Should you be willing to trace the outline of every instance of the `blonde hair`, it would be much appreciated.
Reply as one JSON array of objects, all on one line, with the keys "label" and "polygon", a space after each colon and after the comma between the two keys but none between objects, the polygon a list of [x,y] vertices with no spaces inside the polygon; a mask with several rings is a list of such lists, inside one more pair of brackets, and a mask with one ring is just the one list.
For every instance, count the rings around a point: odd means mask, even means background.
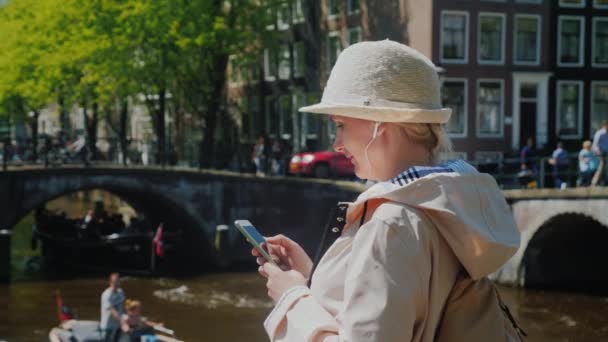
[{"label": "blonde hair", "polygon": [[127,311],[131,311],[138,307],[141,307],[141,302],[137,300],[132,299],[129,299],[125,300],[125,307]]},{"label": "blonde hair", "polygon": [[441,160],[442,154],[444,154],[452,152],[452,146],[451,141],[444,129],[443,124],[431,123],[398,123],[397,125],[400,127],[407,138],[410,142],[421,145],[428,151],[430,156],[429,162],[432,166],[438,164]]},{"label": "blonde hair", "polygon": [[585,148],[590,148],[592,146],[592,142],[589,140],[585,140],[587,141],[584,141],[582,145],[584,149]]}]

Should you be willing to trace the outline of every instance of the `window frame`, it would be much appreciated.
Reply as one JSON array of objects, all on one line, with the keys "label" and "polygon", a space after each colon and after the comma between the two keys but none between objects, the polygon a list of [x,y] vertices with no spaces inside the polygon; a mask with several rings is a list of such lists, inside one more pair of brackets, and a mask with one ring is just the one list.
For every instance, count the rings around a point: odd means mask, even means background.
[{"label": "window frame", "polygon": [[[556,80],[556,112],[555,131],[557,136],[562,139],[578,139],[582,138],[583,111],[584,89],[584,82],[580,80]],[[560,134],[561,108],[562,102],[561,85],[564,84],[576,84],[579,90],[579,94],[577,107],[578,113],[578,123],[577,121],[578,128],[577,133],[573,135],[571,134]]]},{"label": "window frame", "polygon": [[352,15],[359,14],[361,5],[360,0],[359,3],[359,8],[355,9],[357,10],[352,10],[352,1],[354,0],[346,0],[346,5],[347,15]]},{"label": "window frame", "polygon": [[[598,80],[596,81],[591,81],[590,86],[591,87],[590,94],[590,115],[589,120],[590,132],[594,132],[599,127],[592,127],[592,120],[595,110],[595,103],[594,99],[595,91],[595,86],[598,85],[603,85],[608,87],[608,80]],[[608,120],[608,115],[607,118]]]},{"label": "window frame", "polygon": [[[304,77],[306,72],[306,54],[305,45],[304,41],[295,41],[293,44],[293,69],[292,74],[294,78],[297,78]],[[302,55],[303,61],[300,61],[298,55],[298,46],[301,46],[302,50]],[[301,72],[299,72],[298,63],[302,62],[303,63]]]},{"label": "window frame", "polygon": [[[530,66],[539,66],[541,59],[542,33],[541,35],[542,25],[542,16],[537,14],[526,14],[520,13],[514,15],[513,24],[513,62],[515,65]],[[517,23],[519,18],[532,18],[537,19],[537,25],[536,39],[537,43],[536,50],[536,59],[534,62],[526,61],[519,61],[517,58],[518,49],[517,48],[518,44],[517,37],[518,27]]]},{"label": "window frame", "polygon": [[[289,29],[292,22],[291,17],[291,9],[288,2],[282,2],[276,9],[276,20],[277,30],[280,31],[284,31]],[[282,13],[281,15],[282,11],[286,8],[287,18],[283,18]]]},{"label": "window frame", "polygon": [[[476,106],[475,110],[476,126],[476,138],[504,138],[504,125],[505,109],[504,111],[505,103],[505,80],[498,78],[481,78],[476,80]],[[480,133],[480,122],[481,122],[479,114],[480,96],[480,84],[483,82],[491,82],[500,84],[500,112],[499,111],[500,122],[499,126],[500,128],[500,132],[496,134]]]},{"label": "window frame", "polygon": [[[280,80],[290,80],[292,77],[292,53],[290,45],[291,44],[285,43],[278,45],[277,58],[277,73],[276,77]],[[288,73],[286,77],[281,77],[281,62],[285,56],[283,56],[283,52],[287,52],[287,65]]]},{"label": "window frame", "polygon": [[598,9],[608,9],[608,3],[604,5],[602,5],[598,4],[598,0],[593,0],[593,8]]},{"label": "window frame", "polygon": [[270,68],[270,53],[274,53],[275,55],[275,62],[277,62],[276,52],[274,48],[265,48],[264,51],[264,81],[272,82],[277,80],[278,76],[278,63],[276,66],[275,71],[275,75],[271,75],[269,74]]},{"label": "window frame", "polygon": [[[440,13],[440,36],[439,57],[441,63],[450,64],[468,64],[469,59],[470,33],[470,13],[467,11],[443,10]],[[445,15],[456,15],[465,17],[464,38],[464,57],[461,59],[448,58],[444,58],[444,28],[443,24]]]},{"label": "window frame", "polygon": [[[480,65],[501,65],[505,64],[506,32],[506,14],[498,12],[479,12],[477,22],[478,26],[477,31],[477,63]],[[480,55],[481,49],[480,50],[481,42],[481,22],[482,17],[494,17],[502,19],[501,38],[501,51],[499,60],[482,60]]]},{"label": "window frame", "polygon": [[564,1],[560,0],[559,0],[558,5],[559,7],[566,8],[585,8],[586,4],[586,0],[581,0],[581,4],[567,4],[562,2]]},{"label": "window frame", "polygon": [[[293,24],[297,24],[305,22],[306,20],[304,8],[303,0],[297,0],[293,1],[293,5],[294,3],[292,14],[292,22]],[[299,10],[302,13],[298,13],[298,8]]]},{"label": "window frame", "polygon": [[592,67],[597,68],[608,68],[608,62],[606,63],[597,63],[593,60],[595,59],[596,43],[595,37],[596,31],[596,26],[597,22],[603,21],[607,23],[608,23],[608,16],[597,16],[592,18],[592,26],[591,43],[592,47],[591,56],[591,63]]},{"label": "window frame", "polygon": [[[558,18],[557,38],[558,42],[557,47],[557,65],[560,67],[580,67],[584,66],[585,62],[585,16],[559,15]],[[562,33],[562,20],[576,20],[581,23],[580,27],[579,38],[579,62],[575,63],[565,63],[561,62]]]},{"label": "window frame", "polygon": [[468,135],[468,121],[469,101],[468,97],[469,93],[468,88],[468,78],[454,77],[447,77],[442,79],[441,84],[442,93],[443,95],[444,83],[447,82],[462,82],[464,85],[464,105],[463,103],[464,111],[464,119],[463,117],[464,124],[463,133],[450,133],[446,131],[449,137],[454,138],[466,138]]}]

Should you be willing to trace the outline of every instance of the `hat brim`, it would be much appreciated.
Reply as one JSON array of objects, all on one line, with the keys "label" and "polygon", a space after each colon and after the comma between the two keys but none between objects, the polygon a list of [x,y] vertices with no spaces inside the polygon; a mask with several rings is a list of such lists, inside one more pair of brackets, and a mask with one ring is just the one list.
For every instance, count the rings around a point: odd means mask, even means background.
[{"label": "hat brim", "polygon": [[446,123],[449,119],[452,111],[450,108],[432,109],[405,108],[383,107],[360,106],[352,105],[328,104],[320,103],[311,106],[301,107],[298,111],[308,113],[332,115],[344,116],[378,122],[397,122],[420,123]]}]

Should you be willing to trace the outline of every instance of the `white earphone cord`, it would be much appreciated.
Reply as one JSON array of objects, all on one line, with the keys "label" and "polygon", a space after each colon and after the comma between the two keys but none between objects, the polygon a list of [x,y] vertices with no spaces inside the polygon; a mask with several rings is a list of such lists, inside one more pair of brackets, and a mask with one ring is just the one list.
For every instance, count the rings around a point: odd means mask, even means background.
[{"label": "white earphone cord", "polygon": [[367,145],[364,152],[365,152],[365,155],[369,170],[371,173],[371,163],[368,156],[368,149],[376,138],[377,136],[378,129],[380,124],[380,122],[375,122],[374,124],[374,128],[372,138]]}]

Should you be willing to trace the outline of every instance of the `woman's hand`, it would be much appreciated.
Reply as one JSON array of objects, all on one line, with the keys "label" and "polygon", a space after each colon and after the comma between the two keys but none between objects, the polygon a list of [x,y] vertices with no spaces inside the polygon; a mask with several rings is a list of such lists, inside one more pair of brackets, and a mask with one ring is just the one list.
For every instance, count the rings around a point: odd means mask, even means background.
[{"label": "woman's hand", "polygon": [[[292,240],[281,234],[275,236],[266,238],[267,243],[263,245],[266,246],[269,253],[280,267],[285,270],[294,270],[302,274],[305,278],[309,278],[312,270],[313,262],[301,246]],[[251,252],[253,255],[257,257],[257,263],[262,266],[267,262],[254,247]]]},{"label": "woman's hand", "polygon": [[286,291],[295,286],[306,285],[307,280],[300,272],[293,270],[284,271],[275,265],[266,262],[264,265],[259,267],[259,272],[267,277],[267,284],[268,294],[273,300],[276,303]]}]

